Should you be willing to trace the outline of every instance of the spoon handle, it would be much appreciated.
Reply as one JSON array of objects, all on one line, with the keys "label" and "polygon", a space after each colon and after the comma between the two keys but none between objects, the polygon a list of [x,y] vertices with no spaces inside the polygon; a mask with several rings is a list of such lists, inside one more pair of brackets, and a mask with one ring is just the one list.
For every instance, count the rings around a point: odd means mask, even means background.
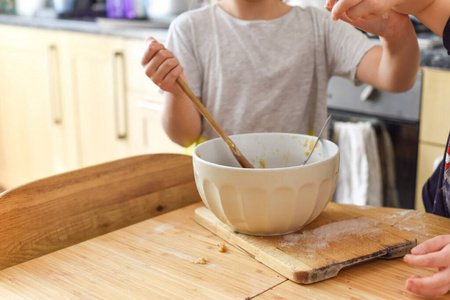
[{"label": "spoon handle", "polygon": [[307,162],[310,158],[317,145],[320,138],[322,134],[322,133],[331,119],[332,115],[330,114],[326,120],[318,135],[315,143],[308,156],[302,163],[302,165],[306,164]]},{"label": "spoon handle", "polygon": [[253,166],[244,156],[234,143],[223,130],[211,115],[201,102],[195,95],[185,82],[179,77],[175,80],[178,84],[194,104],[199,111],[217,133],[226,143],[242,167],[247,168],[254,168]]}]

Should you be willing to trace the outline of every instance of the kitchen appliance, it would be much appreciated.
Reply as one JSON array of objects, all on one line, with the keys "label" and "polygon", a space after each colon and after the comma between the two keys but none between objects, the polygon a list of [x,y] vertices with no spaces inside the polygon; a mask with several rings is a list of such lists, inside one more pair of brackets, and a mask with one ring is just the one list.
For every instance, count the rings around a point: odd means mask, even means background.
[{"label": "kitchen appliance", "polygon": [[170,22],[177,16],[185,11],[201,7],[203,2],[202,0],[163,0],[165,1],[157,0],[146,0],[145,3],[146,14],[148,19],[163,22]]},{"label": "kitchen appliance", "polygon": [[72,11],[74,8],[75,0],[53,0],[55,12],[60,13],[64,13]]},{"label": "kitchen appliance", "polygon": [[360,212],[367,207],[355,207],[333,203],[329,203],[323,212],[312,222],[300,231],[287,235],[263,237],[242,234],[234,230],[217,219],[207,207],[196,208],[194,219],[201,225],[213,233],[235,246],[282,275],[297,283],[309,284],[335,277],[342,268],[371,260],[375,258],[393,258],[400,257],[409,252],[416,244],[416,238],[411,233],[403,231],[371,218],[364,217]]},{"label": "kitchen appliance", "polygon": [[145,13],[144,4],[144,0],[106,0],[107,13],[107,17],[113,19],[141,19],[146,17]]},{"label": "kitchen appliance", "polygon": [[3,14],[11,14],[15,12],[15,5],[14,0],[0,0],[0,13]]},{"label": "kitchen appliance", "polygon": [[38,10],[44,7],[45,1],[43,0],[15,0],[15,11],[17,15],[26,16],[34,16]]},{"label": "kitchen appliance", "polygon": [[[379,141],[383,139],[383,130],[387,131],[392,142],[393,162],[395,173],[395,187],[397,191],[399,204],[401,208],[413,209],[415,201],[415,189],[419,135],[420,110],[422,79],[422,75],[420,71],[413,88],[403,93],[391,93],[379,90],[366,84],[356,87],[349,81],[341,77],[334,77],[329,81],[327,105],[329,113],[333,114],[333,119],[346,122],[370,121],[373,125]],[[385,171],[389,166],[385,160],[381,166]],[[329,136],[332,136],[332,127],[330,127]],[[384,184],[384,195],[388,193]]]},{"label": "kitchen appliance", "polygon": [[53,0],[53,6],[55,13],[58,18],[68,19],[75,18],[92,19],[98,17],[102,17],[106,16],[106,5],[105,0]]}]

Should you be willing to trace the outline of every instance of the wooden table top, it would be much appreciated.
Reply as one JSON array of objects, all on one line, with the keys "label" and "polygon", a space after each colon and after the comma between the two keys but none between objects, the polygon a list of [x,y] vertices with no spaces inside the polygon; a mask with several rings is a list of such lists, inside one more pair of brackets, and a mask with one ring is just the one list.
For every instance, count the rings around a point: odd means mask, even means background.
[{"label": "wooden table top", "polygon": [[[435,270],[411,268],[402,259],[386,260],[378,259],[341,270],[337,277],[309,285],[301,285],[290,281],[205,229],[194,221],[194,210],[204,204],[197,203],[75,245],[0,271],[0,299],[188,299],[420,299],[404,289],[404,282],[410,275],[431,276]],[[419,243],[439,234],[450,234],[450,220],[418,211],[376,207],[365,207],[345,206],[350,211],[354,211],[415,235]],[[228,246],[225,252],[217,251],[220,242]],[[206,258],[206,264],[194,263],[198,258]]]}]

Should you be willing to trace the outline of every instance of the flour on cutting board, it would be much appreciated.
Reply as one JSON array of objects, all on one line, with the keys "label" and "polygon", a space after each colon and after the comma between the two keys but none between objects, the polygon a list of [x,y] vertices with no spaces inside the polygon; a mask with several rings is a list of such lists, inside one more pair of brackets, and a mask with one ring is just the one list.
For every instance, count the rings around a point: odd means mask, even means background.
[{"label": "flour on cutting board", "polygon": [[[389,216],[384,217],[387,219],[397,218],[400,217],[404,217],[411,213],[413,211],[411,210],[406,210],[397,212],[396,213]],[[409,218],[412,216],[407,217]]]},{"label": "flour on cutting board", "polygon": [[154,232],[159,233],[164,233],[165,231],[170,229],[174,227],[175,226],[169,223],[165,223],[161,225],[160,225],[155,228],[154,227]]},{"label": "flour on cutting board", "polygon": [[166,252],[179,258],[187,260],[193,263],[195,262],[197,258],[192,257],[187,255],[172,251],[166,251]]},{"label": "flour on cutting board", "polygon": [[432,236],[431,234],[427,233],[426,232],[425,234],[428,223],[422,221],[421,223],[413,226],[407,226],[408,222],[407,222],[409,219],[422,217],[421,216],[426,213],[421,211],[409,210],[404,210],[406,211],[401,211],[389,216],[387,216],[383,219],[396,219],[401,218],[397,223],[392,226],[400,230],[412,232],[417,232],[417,231],[421,232],[422,235],[428,236]]},{"label": "flour on cutting board", "polygon": [[[400,224],[395,227],[398,229],[404,231],[410,231],[408,232],[415,231],[425,231],[426,226],[423,224],[419,226],[413,226],[415,227],[408,226],[404,226]],[[427,235],[426,233],[425,235]]]},{"label": "flour on cutting board", "polygon": [[383,229],[374,226],[379,222],[373,219],[359,218],[357,219],[345,220],[331,223],[324,225],[312,230],[303,231],[302,233],[295,233],[282,236],[284,240],[280,245],[280,247],[286,247],[301,243],[307,244],[309,248],[313,250],[318,249],[323,249],[327,247],[331,241],[341,240],[344,236],[365,236],[378,233]]},{"label": "flour on cutting board", "polygon": [[427,232],[427,226],[430,226],[430,224],[422,220],[419,224],[412,222],[412,224],[417,224],[412,226],[407,226],[408,222],[406,222],[407,220],[412,218],[415,217],[420,217],[420,216],[425,214],[425,212],[419,211],[414,211],[414,213],[403,219],[394,226],[396,228],[400,230],[412,232],[420,232],[420,234],[428,237],[432,237],[433,235],[429,233],[425,233]]}]

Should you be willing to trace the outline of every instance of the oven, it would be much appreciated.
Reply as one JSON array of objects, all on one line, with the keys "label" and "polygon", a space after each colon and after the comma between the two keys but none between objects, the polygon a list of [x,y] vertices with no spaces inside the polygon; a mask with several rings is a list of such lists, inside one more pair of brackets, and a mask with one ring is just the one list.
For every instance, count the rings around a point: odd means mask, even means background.
[{"label": "oven", "polygon": [[[347,122],[370,121],[373,125],[377,136],[377,140],[381,140],[381,132],[388,133],[392,146],[392,157],[390,161],[395,174],[395,188],[398,195],[397,205],[383,205],[410,209],[414,209],[417,161],[419,132],[422,75],[420,71],[413,89],[403,93],[391,93],[382,91],[365,84],[355,87],[351,82],[344,78],[334,77],[329,81],[327,105],[329,113],[333,114],[333,121]],[[380,160],[382,170],[387,170],[389,162]],[[333,137],[333,124],[329,128],[329,137]]]}]

